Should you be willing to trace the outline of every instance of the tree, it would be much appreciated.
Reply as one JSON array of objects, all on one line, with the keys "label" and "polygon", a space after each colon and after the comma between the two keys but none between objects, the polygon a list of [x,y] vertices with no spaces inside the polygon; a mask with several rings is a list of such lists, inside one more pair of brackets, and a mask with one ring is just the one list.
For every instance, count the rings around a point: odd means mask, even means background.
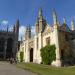
[{"label": "tree", "polygon": [[24,54],[21,50],[20,55],[20,62],[23,62],[23,58]]},{"label": "tree", "polygon": [[55,45],[48,45],[46,46],[42,48],[41,48],[40,52],[41,51],[42,63],[47,64],[51,64],[52,61],[55,60],[56,56],[55,51],[56,48]]}]

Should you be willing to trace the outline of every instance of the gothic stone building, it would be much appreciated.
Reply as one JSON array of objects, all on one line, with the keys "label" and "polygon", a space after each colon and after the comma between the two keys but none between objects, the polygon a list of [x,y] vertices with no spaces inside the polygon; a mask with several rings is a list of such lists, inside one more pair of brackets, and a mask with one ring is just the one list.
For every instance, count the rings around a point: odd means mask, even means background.
[{"label": "gothic stone building", "polygon": [[17,48],[18,44],[18,40],[19,28],[19,20],[17,20],[16,25],[15,24],[12,31],[9,31],[8,27],[7,30],[0,30],[0,59],[8,59],[12,57],[15,58],[16,56]]},{"label": "gothic stone building", "polygon": [[20,49],[18,53],[18,58],[20,58],[19,53],[20,55],[21,50],[22,52],[23,50],[24,54],[23,58],[24,62],[31,62],[40,64],[42,61],[42,59],[40,53],[40,49],[48,44],[53,45],[51,44],[55,44],[56,48],[55,53],[56,51],[56,60],[54,60],[51,64],[55,66],[60,66],[69,64],[73,64],[75,61],[74,62],[75,58],[75,33],[74,26],[74,22],[72,19],[71,26],[73,28],[69,28],[67,24],[65,18],[63,24],[59,24],[57,17],[57,15],[55,11],[53,11],[53,23],[52,25],[48,25],[48,24],[44,18],[42,12],[41,8],[39,11],[39,16],[38,14],[37,20],[35,26],[35,33],[36,33],[32,38],[31,35],[31,29],[30,25],[29,27],[27,27],[25,34],[25,40],[22,41],[20,45]]}]

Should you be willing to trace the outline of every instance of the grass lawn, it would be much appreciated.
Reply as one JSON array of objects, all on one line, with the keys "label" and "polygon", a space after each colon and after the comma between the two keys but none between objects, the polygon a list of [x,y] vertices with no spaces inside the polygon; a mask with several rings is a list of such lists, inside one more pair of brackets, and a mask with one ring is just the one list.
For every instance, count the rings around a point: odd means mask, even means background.
[{"label": "grass lawn", "polygon": [[29,70],[33,72],[38,73],[40,75],[75,75],[75,66],[65,67],[58,68],[56,67],[49,66],[36,64],[30,63],[20,63],[16,65],[18,66],[17,67],[23,68],[24,69]]}]

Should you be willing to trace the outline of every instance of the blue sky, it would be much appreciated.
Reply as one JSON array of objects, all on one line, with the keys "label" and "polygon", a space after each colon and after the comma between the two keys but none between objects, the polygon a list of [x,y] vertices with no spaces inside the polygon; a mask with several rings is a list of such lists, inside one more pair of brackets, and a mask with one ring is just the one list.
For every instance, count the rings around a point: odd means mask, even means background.
[{"label": "blue sky", "polygon": [[[61,24],[63,21],[63,17],[65,17],[68,24],[70,26],[71,19],[74,18],[75,20],[75,0],[0,0],[0,24],[3,24],[14,25],[17,19],[19,18],[20,22],[21,25],[25,25],[26,26],[30,24],[30,25],[34,26],[36,21],[36,18],[38,14],[38,10],[41,6],[43,10],[43,13],[44,17],[50,25],[53,23],[52,16],[52,10],[55,9],[57,13],[58,17],[58,19],[60,22]],[[5,24],[4,22],[5,20]]]},{"label": "blue sky", "polygon": [[20,19],[20,23],[23,25],[28,25],[29,24],[34,25],[34,24],[36,20],[36,16],[38,15],[38,11],[39,7],[42,7],[43,11],[43,14],[46,19],[47,19],[48,23],[50,23],[51,25],[52,21],[52,10],[55,9],[58,15],[59,20],[62,22],[63,18],[63,17],[67,17],[65,18],[69,21],[68,22],[72,19],[73,16],[75,19],[75,0],[0,0],[0,21],[5,20],[9,21],[10,22],[8,23],[13,25],[18,18]]}]

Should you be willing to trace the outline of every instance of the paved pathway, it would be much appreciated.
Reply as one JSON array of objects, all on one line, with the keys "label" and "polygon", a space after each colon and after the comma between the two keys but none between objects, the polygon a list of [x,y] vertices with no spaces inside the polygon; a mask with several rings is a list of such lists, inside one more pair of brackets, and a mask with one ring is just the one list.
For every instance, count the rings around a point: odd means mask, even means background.
[{"label": "paved pathway", "polygon": [[36,74],[35,74],[26,70],[21,69],[16,67],[15,66],[10,64],[6,62],[0,62],[0,75],[38,75]]}]

